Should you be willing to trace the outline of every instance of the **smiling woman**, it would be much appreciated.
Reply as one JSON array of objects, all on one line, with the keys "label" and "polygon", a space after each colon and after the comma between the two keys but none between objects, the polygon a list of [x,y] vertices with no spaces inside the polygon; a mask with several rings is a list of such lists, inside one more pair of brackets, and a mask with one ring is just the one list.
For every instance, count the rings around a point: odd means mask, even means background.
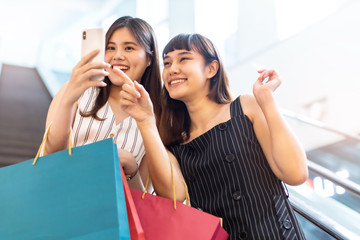
[{"label": "smiling woman", "polygon": [[[118,147],[120,161],[128,178],[135,180],[128,181],[131,187],[143,189],[142,179],[146,179],[148,175],[144,160],[146,156],[142,139],[135,120],[122,110],[119,100],[122,87],[124,82],[119,75],[119,69],[131,78],[143,85],[149,94],[154,106],[154,112],[158,117],[160,113],[159,100],[161,84],[157,45],[154,33],[150,25],[141,19],[126,16],[118,19],[111,25],[106,35],[106,41],[105,62],[90,62],[100,51],[95,50],[84,56],[74,68],[70,78],[59,91],[53,100],[48,111],[46,127],[52,126],[48,135],[47,154],[65,149],[68,143],[68,137],[72,128],[74,134],[73,141],[75,146],[79,146],[109,138],[113,138]],[[95,75],[104,75],[104,81],[93,81],[89,79]]]},{"label": "smiling woman", "polygon": [[[229,239],[305,239],[304,235],[289,202],[282,182],[293,185],[302,184],[307,178],[306,154],[296,138],[288,128],[277,108],[272,94],[282,83],[276,70],[264,69],[258,71],[259,75],[253,86],[253,95],[244,94],[234,99],[231,95],[223,63],[215,47],[209,39],[199,34],[179,34],[170,40],[163,50],[164,65],[163,78],[165,88],[163,89],[161,123],[157,132],[155,121],[155,117],[149,109],[150,104],[145,90],[136,84],[124,84],[122,98],[127,111],[137,122],[144,141],[144,145],[148,155],[147,163],[153,185],[157,194],[172,199],[172,189],[176,188],[176,197],[178,201],[184,201],[187,189],[190,196],[191,206],[222,218],[224,228],[229,232]],[[172,175],[174,179],[172,185],[167,181]],[[169,160],[174,167],[170,167]]]},{"label": "smiling woman", "polygon": [[123,83],[122,79],[117,76],[117,74],[112,71],[112,68],[117,68],[123,71],[132,79],[136,81],[140,82],[143,74],[151,62],[151,58],[147,54],[144,48],[138,42],[130,31],[126,28],[120,28],[115,31],[112,35],[106,47],[106,57],[105,61],[111,64],[111,68],[109,70],[109,78],[111,78],[113,84],[121,86]]}]

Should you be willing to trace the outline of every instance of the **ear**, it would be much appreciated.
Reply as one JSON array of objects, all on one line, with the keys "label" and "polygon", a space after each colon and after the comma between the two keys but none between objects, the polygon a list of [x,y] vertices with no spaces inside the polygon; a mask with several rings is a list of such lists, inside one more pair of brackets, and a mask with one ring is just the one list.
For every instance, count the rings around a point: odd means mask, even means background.
[{"label": "ear", "polygon": [[213,60],[209,65],[208,63],[207,69],[208,71],[207,75],[208,79],[210,79],[216,75],[218,71],[219,67],[219,62],[217,60]]},{"label": "ear", "polygon": [[149,58],[147,65],[148,68],[151,64],[152,62]]},{"label": "ear", "polygon": [[152,61],[152,60],[149,56],[147,59],[147,67],[149,67],[151,65]]}]

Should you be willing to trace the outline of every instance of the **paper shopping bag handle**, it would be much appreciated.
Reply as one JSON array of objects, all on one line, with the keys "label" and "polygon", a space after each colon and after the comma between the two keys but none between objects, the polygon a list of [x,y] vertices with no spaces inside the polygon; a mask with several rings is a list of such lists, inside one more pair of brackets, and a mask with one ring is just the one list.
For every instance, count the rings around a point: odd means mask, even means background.
[{"label": "paper shopping bag handle", "polygon": [[[175,186],[173,172],[173,165],[170,159],[171,178],[172,184],[173,198],[174,204],[174,208],[176,211],[176,197]],[[183,183],[185,187],[185,195],[186,205],[191,206],[190,201],[190,199],[187,186],[184,180]],[[150,177],[148,175],[147,180],[145,186],[145,190],[143,192],[142,196],[142,200],[144,200],[147,190],[146,190],[148,187]]]},{"label": "paper shopping bag handle", "polygon": [[[36,163],[40,155],[42,149],[44,154],[45,151],[48,134],[51,126],[51,122],[45,132],[43,139],[40,145],[36,155],[32,164],[34,166]],[[70,157],[71,155],[71,150],[73,146],[72,137],[72,131],[70,128],[69,139],[69,144],[68,149]]]}]

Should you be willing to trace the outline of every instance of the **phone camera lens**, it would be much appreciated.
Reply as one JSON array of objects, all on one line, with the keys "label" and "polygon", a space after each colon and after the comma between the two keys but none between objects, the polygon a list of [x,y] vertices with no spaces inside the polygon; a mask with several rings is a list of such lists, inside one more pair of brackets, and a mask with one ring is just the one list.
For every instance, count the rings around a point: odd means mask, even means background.
[{"label": "phone camera lens", "polygon": [[86,31],[83,31],[83,38],[85,41],[86,37]]}]

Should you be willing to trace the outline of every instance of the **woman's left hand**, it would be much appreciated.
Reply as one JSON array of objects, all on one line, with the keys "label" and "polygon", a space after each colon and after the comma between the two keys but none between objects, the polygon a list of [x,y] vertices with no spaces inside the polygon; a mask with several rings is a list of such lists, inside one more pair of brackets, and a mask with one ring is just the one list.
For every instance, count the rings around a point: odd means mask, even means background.
[{"label": "woman's left hand", "polygon": [[[266,69],[261,69],[263,70],[258,70],[258,72],[260,75],[254,85],[253,89],[254,93],[261,89],[265,88],[273,92],[280,86],[281,82],[281,81],[277,72],[273,69],[268,70]],[[268,78],[267,80],[265,79]]]},{"label": "woman's left hand", "polygon": [[270,70],[264,69],[260,70],[257,72],[261,74],[260,75],[255,83],[254,82],[253,89],[253,93],[259,104],[264,96],[265,98],[268,94],[272,94],[280,85],[281,81],[278,74],[275,70],[271,69]]},{"label": "woman's left hand", "polygon": [[138,169],[138,166],[135,158],[131,152],[130,154],[130,152],[120,148],[119,146],[118,148],[118,154],[120,161],[122,167],[123,167],[125,175],[133,176],[137,173]]}]

